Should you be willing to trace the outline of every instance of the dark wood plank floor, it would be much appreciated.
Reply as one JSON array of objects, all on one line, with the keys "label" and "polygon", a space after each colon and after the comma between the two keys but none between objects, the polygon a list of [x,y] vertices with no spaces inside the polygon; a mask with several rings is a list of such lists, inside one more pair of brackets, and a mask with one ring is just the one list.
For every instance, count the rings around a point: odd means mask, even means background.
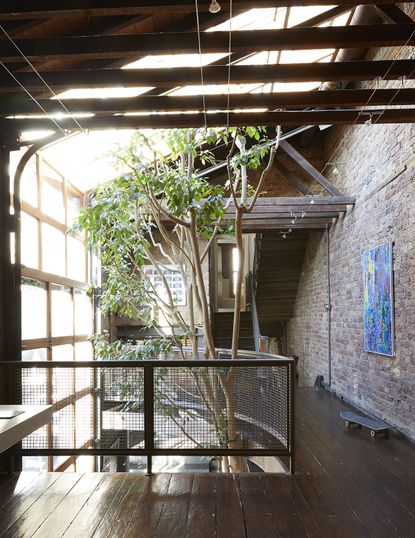
[{"label": "dark wood plank floor", "polygon": [[297,392],[297,472],[296,476],[263,474],[231,475],[207,474],[160,474],[150,478],[135,474],[90,474],[54,473],[3,477],[0,481],[0,536],[9,537],[112,537],[174,538],[179,537],[221,537],[225,538],[298,537],[415,537],[415,447],[406,440],[392,434],[385,438],[371,439],[367,430],[347,430],[339,418],[339,411],[347,406],[327,392],[303,389]]}]

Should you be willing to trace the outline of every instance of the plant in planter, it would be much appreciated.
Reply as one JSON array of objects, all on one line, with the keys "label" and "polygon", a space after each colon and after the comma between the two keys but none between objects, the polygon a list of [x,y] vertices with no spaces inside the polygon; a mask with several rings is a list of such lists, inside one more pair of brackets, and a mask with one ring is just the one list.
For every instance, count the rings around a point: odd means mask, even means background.
[{"label": "plant in planter", "polygon": [[[173,130],[166,133],[164,142],[169,148],[168,157],[163,156],[153,141],[139,133],[133,139],[129,147],[115,156],[121,168],[119,177],[102,185],[92,194],[89,207],[81,213],[77,226],[86,231],[90,247],[100,257],[104,279],[101,301],[102,312],[114,312],[134,319],[138,318],[158,329],[161,311],[169,334],[162,334],[155,348],[166,351],[173,346],[185,357],[183,339],[191,339],[193,357],[198,355],[196,314],[200,317],[203,329],[205,359],[216,359],[209,308],[207,284],[204,274],[208,253],[218,233],[234,233],[239,254],[231,356],[236,359],[239,333],[244,252],[242,238],[242,215],[252,212],[271,167],[279,141],[279,128],[275,142],[270,144],[263,129],[247,128],[227,131]],[[220,447],[238,448],[234,402],[235,369],[214,368],[209,373],[192,370],[197,395],[207,408]],[[228,147],[227,164],[228,181],[224,187],[212,184],[199,174],[196,167],[216,163],[210,147],[223,144]],[[96,338],[96,350],[101,357],[144,358],[155,355],[154,345],[136,347],[121,343],[107,343],[101,338]],[[177,405],[160,393],[156,403],[161,411],[178,422],[178,427],[190,438],[186,425],[189,420],[188,413],[182,412],[179,419],[171,410],[171,405]],[[182,280],[187,299],[186,310],[177,304],[177,298],[166,275],[173,268]],[[254,189],[249,183],[247,170],[258,168],[268,153],[268,160]],[[224,464],[224,469],[241,470],[241,462],[236,458],[229,458]],[[225,214],[229,207],[235,212],[235,221],[231,223]],[[218,386],[225,398],[225,410],[219,403]]]}]

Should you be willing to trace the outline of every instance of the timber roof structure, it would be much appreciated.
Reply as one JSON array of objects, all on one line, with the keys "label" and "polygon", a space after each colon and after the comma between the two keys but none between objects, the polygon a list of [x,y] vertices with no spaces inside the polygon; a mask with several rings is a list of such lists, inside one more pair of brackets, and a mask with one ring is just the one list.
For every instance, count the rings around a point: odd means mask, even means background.
[{"label": "timber roof structure", "polygon": [[[107,0],[64,0],[58,3],[47,0],[2,0],[0,8],[0,122],[3,128],[11,127],[23,130],[61,127],[66,130],[117,128],[148,128],[238,125],[276,125],[291,126],[364,123],[373,117],[377,123],[411,122],[415,121],[415,88],[408,87],[415,77],[415,61],[406,50],[415,44],[415,23],[393,0],[374,5],[363,0],[332,3],[326,0],[220,1],[222,9],[218,14],[209,13],[210,0],[159,1]],[[381,47],[398,49],[397,59],[371,59],[366,50]],[[390,87],[383,87],[382,82],[407,80],[407,84],[398,91]],[[359,82],[369,82],[377,88],[361,87]]]}]

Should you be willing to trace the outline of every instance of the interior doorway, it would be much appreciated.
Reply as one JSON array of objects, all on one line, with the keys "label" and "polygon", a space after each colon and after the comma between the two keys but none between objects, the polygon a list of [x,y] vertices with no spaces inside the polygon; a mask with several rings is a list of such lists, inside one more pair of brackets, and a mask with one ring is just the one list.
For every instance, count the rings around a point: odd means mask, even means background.
[{"label": "interior doorway", "polygon": [[[234,304],[236,287],[237,271],[239,260],[235,239],[230,237],[217,238],[213,252],[213,257],[211,267],[213,277],[211,281],[214,303],[214,310],[218,312],[234,311]],[[249,236],[245,236],[244,241],[245,257],[243,275],[244,277],[249,270],[251,257],[250,252]],[[245,309],[245,280],[243,277],[242,292],[242,309]]]},{"label": "interior doorway", "polygon": [[218,240],[217,245],[217,273],[216,297],[217,311],[232,311],[234,307],[234,303],[236,279],[236,271],[238,259],[238,252],[235,242],[231,240]]}]

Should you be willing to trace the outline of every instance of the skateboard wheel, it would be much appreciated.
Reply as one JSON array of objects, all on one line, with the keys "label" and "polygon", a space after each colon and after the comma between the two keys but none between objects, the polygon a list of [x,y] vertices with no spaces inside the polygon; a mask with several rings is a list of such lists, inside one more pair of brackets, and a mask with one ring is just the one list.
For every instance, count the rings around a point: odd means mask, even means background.
[{"label": "skateboard wheel", "polygon": [[349,428],[351,423],[349,423],[351,422],[347,420],[346,419],[344,423],[346,428]]},{"label": "skateboard wheel", "polygon": [[372,430],[370,432],[371,437],[376,437],[376,431]]}]

